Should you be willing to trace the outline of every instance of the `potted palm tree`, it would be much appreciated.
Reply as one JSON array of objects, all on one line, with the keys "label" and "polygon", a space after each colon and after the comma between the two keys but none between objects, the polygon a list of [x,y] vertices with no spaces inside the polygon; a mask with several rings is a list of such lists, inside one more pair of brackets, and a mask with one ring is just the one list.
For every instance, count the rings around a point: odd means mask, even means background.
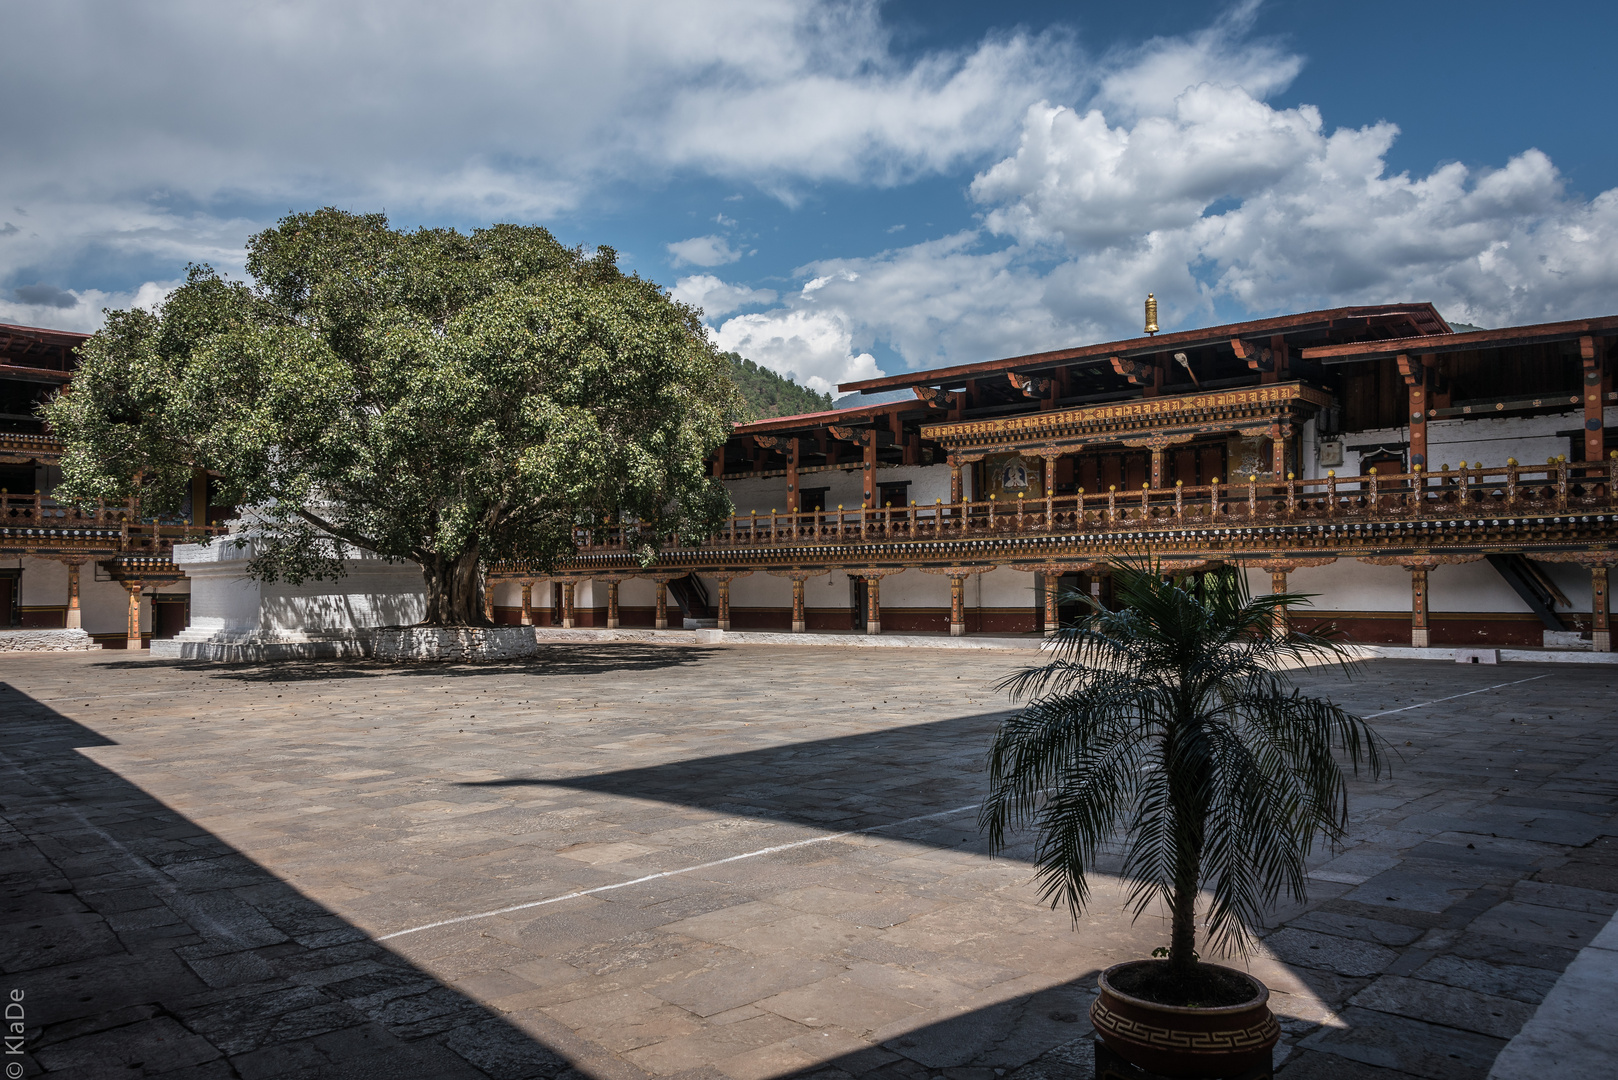
[{"label": "potted palm tree", "polygon": [[1266,1067],[1279,1034],[1263,984],[1241,970],[1204,961],[1197,952],[1199,903],[1205,949],[1245,956],[1264,911],[1282,894],[1302,900],[1306,890],[1306,857],[1318,840],[1338,841],[1347,824],[1346,782],[1339,758],[1379,776],[1383,770],[1383,747],[1366,722],[1329,701],[1300,693],[1287,673],[1304,662],[1347,659],[1332,630],[1287,631],[1285,612],[1308,599],[1299,594],[1250,595],[1243,572],[1231,566],[1198,575],[1169,576],[1148,560],[1127,560],[1112,565],[1116,611],[1077,595],[1092,611],[1076,625],[1059,631],[1047,661],[1015,673],[1000,684],[1023,706],[1000,726],[989,755],[990,792],[979,819],[994,848],[1004,847],[1008,831],[1031,824],[1036,832],[1036,874],[1043,899],[1078,916],[1090,899],[1086,877],[1105,850],[1120,849],[1129,905],[1136,918],[1152,908],[1169,913],[1170,940],[1152,956],[1109,967],[1090,1014],[1103,1048],[1139,1068],[1165,1076],[1230,1077]]}]

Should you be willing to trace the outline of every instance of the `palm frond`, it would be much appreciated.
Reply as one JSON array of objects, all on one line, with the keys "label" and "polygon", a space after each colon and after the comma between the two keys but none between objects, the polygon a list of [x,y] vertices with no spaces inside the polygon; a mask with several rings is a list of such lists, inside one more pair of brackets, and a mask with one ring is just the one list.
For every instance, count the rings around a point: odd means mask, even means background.
[{"label": "palm frond", "polygon": [[1317,841],[1337,842],[1347,826],[1347,791],[1340,759],[1377,777],[1386,770],[1386,746],[1365,721],[1326,699],[1307,696],[1292,684],[1290,670],[1313,663],[1350,663],[1339,636],[1331,626],[1277,632],[1309,598],[1297,593],[1251,595],[1243,574],[1229,567],[1198,575],[1167,576],[1148,558],[1118,560],[1112,568],[1117,609],[1108,611],[1085,593],[1068,593],[1089,608],[1085,619],[1054,634],[1048,659],[1007,676],[998,686],[1023,706],[1001,724],[987,756],[990,787],[979,821],[995,850],[1019,827],[1037,831],[1036,874],[1042,899],[1078,917],[1090,898],[1086,877],[1108,845],[1120,844],[1127,906],[1138,916],[1157,903],[1180,913],[1187,890],[1206,889],[1205,934],[1213,947],[1246,951],[1251,929],[1280,897],[1304,897],[1307,858]]}]

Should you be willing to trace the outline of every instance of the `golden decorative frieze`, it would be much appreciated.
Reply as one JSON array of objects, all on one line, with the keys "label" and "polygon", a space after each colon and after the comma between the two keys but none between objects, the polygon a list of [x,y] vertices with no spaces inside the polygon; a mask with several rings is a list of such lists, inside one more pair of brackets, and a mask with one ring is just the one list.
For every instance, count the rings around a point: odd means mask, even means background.
[{"label": "golden decorative frieze", "polygon": [[1193,394],[1139,399],[1111,404],[1063,409],[993,419],[956,421],[922,426],[922,436],[952,449],[1042,440],[1116,441],[1125,437],[1146,437],[1159,433],[1184,433],[1188,438],[1200,432],[1254,427],[1262,421],[1267,432],[1270,425],[1331,404],[1329,393],[1297,382],[1272,384]]}]

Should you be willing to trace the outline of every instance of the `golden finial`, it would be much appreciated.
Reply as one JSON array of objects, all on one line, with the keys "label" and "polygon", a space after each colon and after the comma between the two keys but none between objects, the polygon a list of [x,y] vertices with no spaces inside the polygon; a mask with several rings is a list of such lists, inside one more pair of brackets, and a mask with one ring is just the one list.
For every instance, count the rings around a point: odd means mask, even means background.
[{"label": "golden finial", "polygon": [[1145,303],[1145,324],[1144,331],[1146,335],[1154,335],[1159,331],[1158,320],[1158,308],[1154,293],[1149,293]]}]

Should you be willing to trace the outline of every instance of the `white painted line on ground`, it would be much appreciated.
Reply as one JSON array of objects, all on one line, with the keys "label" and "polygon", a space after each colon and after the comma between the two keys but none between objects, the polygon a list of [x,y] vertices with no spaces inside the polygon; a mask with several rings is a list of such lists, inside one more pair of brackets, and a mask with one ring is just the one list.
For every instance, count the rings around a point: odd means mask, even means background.
[{"label": "white painted line on ground", "polygon": [[1544,674],[1519,680],[1498,684],[1459,694],[1419,703],[1395,709],[1391,709],[1367,715],[1366,719],[1402,712],[1464,697],[1479,694],[1493,690],[1546,678],[1550,674]]},{"label": "white painted line on ground", "polygon": [[716,867],[739,861],[802,847],[904,826],[910,824],[954,815],[978,808],[981,804],[974,804],[906,819],[901,821],[815,837],[765,848],[683,868],[651,874],[638,878],[490,911],[443,920],[379,936],[375,940],[384,941],[428,930],[487,918],[624,888],[652,881]]}]

